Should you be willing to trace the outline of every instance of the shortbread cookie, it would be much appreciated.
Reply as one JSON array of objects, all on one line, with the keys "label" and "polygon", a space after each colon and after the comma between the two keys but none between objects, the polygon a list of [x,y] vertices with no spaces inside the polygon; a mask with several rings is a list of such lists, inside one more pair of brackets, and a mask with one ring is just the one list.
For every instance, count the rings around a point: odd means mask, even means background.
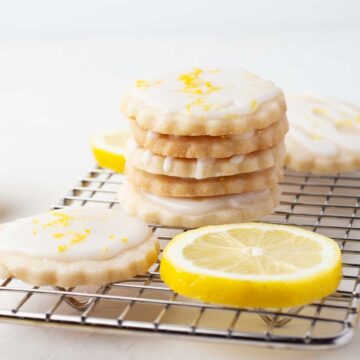
[{"label": "shortbread cookie", "polygon": [[282,164],[285,156],[285,147],[283,142],[282,142],[270,148],[242,155],[235,155],[229,158],[212,158],[208,157],[198,159],[178,158],[153,154],[150,150],[146,150],[140,147],[136,147],[133,151],[128,154],[127,160],[129,165],[149,173],[162,175],[200,179],[212,177],[228,176],[236,174],[253,172],[272,167],[277,164]]},{"label": "shortbread cookie", "polygon": [[268,214],[272,213],[274,209],[279,203],[279,191],[278,187],[261,191],[241,194],[199,198],[177,198],[161,197],[141,190],[127,182],[119,188],[118,197],[120,204],[125,212],[138,217],[150,223],[159,224],[170,226],[191,227],[198,227],[208,225],[245,222],[257,220]]},{"label": "shortbread cookie", "polygon": [[299,96],[290,96],[287,101],[289,107],[288,114],[290,125],[290,130],[286,140],[287,153],[286,156],[286,164],[289,168],[300,171],[310,171],[320,173],[331,173],[343,171],[360,170],[360,109],[350,104],[338,100],[305,95]]},{"label": "shortbread cookie", "polygon": [[274,187],[278,184],[282,177],[282,167],[278,166],[251,173],[228,176],[207,178],[200,180],[185,178],[174,177],[163,175],[157,175],[148,173],[130,166],[127,166],[127,177],[130,182],[141,189],[161,196],[180,197],[214,196],[239,193],[263,190]]},{"label": "shortbread cookie", "polygon": [[254,130],[241,134],[218,136],[179,136],[167,135],[145,130],[138,125],[135,121],[131,122],[131,128],[134,139],[140,146],[156,154],[166,156],[193,158],[201,158],[205,157],[220,158],[226,158],[234,155],[245,154],[270,147],[282,141],[288,130],[288,123],[285,115],[280,120],[263,129]]},{"label": "shortbread cookie", "polygon": [[2,226],[0,230],[0,267],[2,272],[1,277],[11,276],[34,285],[50,285],[67,287],[81,285],[99,285],[124,280],[145,272],[156,261],[159,250],[158,240],[143,221],[129,216],[118,210],[73,207],[54,211],[36,216],[17,220]]},{"label": "shortbread cookie", "polygon": [[181,71],[148,76],[133,83],[122,97],[121,107],[124,114],[131,119],[135,119],[138,124],[142,127],[159,133],[186,136],[193,136],[206,135],[217,136],[242,133],[269,126],[282,118],[286,110],[286,106],[282,92],[273,83],[262,79],[247,71],[235,69],[204,69],[194,68]]}]

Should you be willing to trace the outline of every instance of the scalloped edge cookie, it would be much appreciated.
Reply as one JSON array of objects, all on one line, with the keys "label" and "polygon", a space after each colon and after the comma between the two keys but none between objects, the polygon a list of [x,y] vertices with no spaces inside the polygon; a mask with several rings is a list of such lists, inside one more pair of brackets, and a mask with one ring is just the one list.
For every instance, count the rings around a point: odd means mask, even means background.
[{"label": "scalloped edge cookie", "polygon": [[250,203],[248,208],[232,208],[228,207],[223,209],[218,209],[217,211],[199,215],[189,215],[177,213],[165,206],[154,202],[146,196],[141,190],[130,184],[121,186],[118,192],[118,198],[120,205],[126,213],[140,218],[149,223],[170,226],[188,227],[192,228],[201,226],[254,221],[272,213],[279,204],[280,200],[280,191],[278,187],[270,189],[270,196],[260,202]]},{"label": "scalloped edge cookie", "polygon": [[5,278],[11,276],[30,284],[39,286],[48,285],[66,287],[85,285],[99,285],[126,280],[136,275],[145,273],[157,259],[160,249],[157,237],[151,233],[149,237],[140,245],[129,249],[110,259],[100,260],[61,261],[49,259],[43,259],[21,254],[17,254],[0,251],[0,277]]},{"label": "scalloped edge cookie", "polygon": [[162,113],[155,109],[146,105],[137,98],[131,97],[130,93],[125,93],[121,100],[121,109],[124,115],[130,119],[135,120],[142,128],[164,134],[184,136],[198,136],[202,135],[219,136],[233,134],[239,134],[258,129],[267,127],[281,119],[284,115],[286,111],[286,103],[283,95],[280,91],[279,95],[261,104],[255,112],[233,118],[223,119],[225,118],[207,120],[199,118],[194,119],[193,117],[180,113],[173,115],[169,115]]},{"label": "scalloped edge cookie", "polygon": [[309,171],[321,174],[331,174],[339,172],[360,170],[360,108],[352,104],[341,100],[310,94],[298,94],[288,96],[287,101],[289,105],[288,112],[289,123],[291,124],[291,129],[285,141],[287,146],[287,152],[285,162],[288,167],[294,170],[301,171]]},{"label": "scalloped edge cookie", "polygon": [[236,194],[262,190],[276,186],[282,178],[283,174],[282,166],[276,166],[255,172],[221,177],[209,178],[200,180],[185,178],[172,177],[164,175],[157,175],[148,173],[132,167],[127,167],[126,172],[128,181],[143,190],[160,196],[175,197],[185,197],[214,196],[230,194]]},{"label": "scalloped edge cookie", "polygon": [[193,158],[211,157],[214,158],[226,158],[235,155],[250,153],[258,150],[262,150],[273,146],[282,141],[289,128],[285,114],[280,120],[272,124],[268,127],[257,130],[253,136],[251,133],[233,136],[227,135],[221,136],[176,136],[157,133],[150,133],[141,127],[134,121],[131,122],[131,131],[136,142],[142,147],[158,155],[178,157]]},{"label": "scalloped edge cookie", "polygon": [[334,158],[330,158],[317,156],[308,151],[298,142],[294,139],[286,138],[286,146],[285,165],[290,169],[303,172],[311,172],[321,174],[333,174],[339,172],[346,172],[355,171],[360,169],[360,154],[357,156],[346,151],[340,151],[338,155]]},{"label": "scalloped edge cookie", "polygon": [[229,158],[210,158],[194,159],[166,157],[152,153],[148,150],[138,147],[128,156],[128,164],[131,166],[149,173],[162,175],[200,179],[223,176],[228,176],[243,173],[253,172],[268,168],[283,163],[285,155],[285,144],[281,142],[270,148],[242,155],[236,155]]}]

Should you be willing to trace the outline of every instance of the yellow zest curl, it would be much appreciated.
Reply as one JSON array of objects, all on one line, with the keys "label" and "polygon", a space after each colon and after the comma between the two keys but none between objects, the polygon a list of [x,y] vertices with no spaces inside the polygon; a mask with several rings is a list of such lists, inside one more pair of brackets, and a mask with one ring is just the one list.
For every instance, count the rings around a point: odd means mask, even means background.
[{"label": "yellow zest curl", "polygon": [[326,109],[322,108],[313,108],[312,110],[315,115],[321,116],[325,116],[329,113],[328,112]]},{"label": "yellow zest curl", "polygon": [[66,245],[58,245],[57,249],[59,253],[60,252],[63,252],[67,250],[68,250],[68,246]]},{"label": "yellow zest curl", "polygon": [[335,120],[335,125],[338,127],[346,127],[353,128],[354,124],[354,121],[351,119],[337,119],[339,120]]},{"label": "yellow zest curl", "polygon": [[200,78],[204,71],[198,68],[194,68],[192,72],[181,74],[177,79],[184,84],[184,88],[180,91],[194,95],[207,95],[213,92],[223,89],[219,86],[215,86],[209,81],[204,80]]},{"label": "yellow zest curl", "polygon": [[162,83],[162,81],[160,80],[153,81],[141,80],[136,80],[135,83],[137,88],[149,88],[147,87],[158,85]]},{"label": "yellow zest curl", "polygon": [[64,226],[68,226],[70,221],[73,219],[72,217],[66,214],[56,211],[51,211],[51,213],[55,218],[56,219],[48,223],[43,224],[42,227],[44,229],[52,226],[59,225]]},{"label": "yellow zest curl", "polygon": [[79,233],[75,233],[73,237],[70,241],[71,244],[74,244],[79,243],[83,241],[87,238],[88,234],[86,232],[85,234]]},{"label": "yellow zest curl", "polygon": [[53,233],[52,236],[56,239],[60,239],[64,237],[66,235],[63,233]]},{"label": "yellow zest curl", "polygon": [[256,99],[252,99],[250,103],[250,108],[255,111],[257,109],[258,105]]},{"label": "yellow zest curl", "polygon": [[186,105],[186,109],[188,113],[191,113],[192,108],[196,106],[200,107],[205,111],[209,111],[212,107],[212,105],[208,103],[206,103],[203,97],[200,97],[191,102]]}]

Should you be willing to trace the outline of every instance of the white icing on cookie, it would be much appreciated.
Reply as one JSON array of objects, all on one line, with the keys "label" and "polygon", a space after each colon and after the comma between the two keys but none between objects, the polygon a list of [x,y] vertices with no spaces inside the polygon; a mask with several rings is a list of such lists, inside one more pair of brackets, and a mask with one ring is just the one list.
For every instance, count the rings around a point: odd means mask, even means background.
[{"label": "white icing on cookie", "polygon": [[141,160],[143,164],[148,164],[151,160],[154,154],[149,150],[145,150],[142,155]]},{"label": "white icing on cookie", "polygon": [[[236,134],[228,135],[230,139],[237,141],[241,141],[245,140],[250,139],[256,135],[256,130],[252,130],[241,134]],[[159,137],[162,134],[149,130],[147,130],[146,133],[146,140],[153,140]],[[170,138],[175,140],[179,138],[179,136],[177,135],[166,135]]]},{"label": "white icing on cookie", "polygon": [[151,130],[147,130],[146,139],[147,141],[151,141],[154,140],[159,137],[159,133],[155,132]]},{"label": "white icing on cookie", "polygon": [[144,222],[136,218],[127,215],[121,211],[117,210],[77,207],[72,207],[46,213],[31,217],[19,219],[11,223],[6,224],[0,234],[0,251],[40,258],[64,261],[98,260],[111,258],[123,252],[144,242],[150,235],[150,230]]},{"label": "white icing on cookie", "polygon": [[171,211],[178,213],[192,215],[198,215],[207,213],[226,208],[242,208],[246,209],[248,205],[255,202],[259,202],[269,196],[269,190],[262,190],[264,191],[250,192],[241,194],[217,196],[212,197],[186,198],[163,197],[142,191],[142,193],[152,201],[166,207]]},{"label": "white icing on cookie", "polygon": [[[174,163],[177,158],[170,156],[163,157],[154,153],[149,150],[141,149],[142,153],[140,153],[140,159],[143,164],[148,165],[155,157],[162,158],[162,169],[164,173],[168,173],[172,170]],[[205,170],[212,166],[216,159],[208,157],[206,158],[191,159],[195,162],[195,169],[193,177],[196,179],[203,179]],[[244,161],[246,154],[236,155],[228,158],[228,161],[232,164],[238,165]]]},{"label": "white icing on cookie", "polygon": [[288,141],[294,139],[314,155],[332,158],[336,156],[342,148],[352,153],[360,153],[360,109],[340,101],[332,99],[309,96],[291,96],[287,98],[288,111],[287,113],[290,126],[290,130],[287,136]]},{"label": "white icing on cookie", "polygon": [[231,157],[230,158],[230,163],[234,164],[238,164],[242,163],[245,158],[245,155],[243,154],[241,155],[235,155]]},{"label": "white icing on cookie", "polygon": [[[295,139],[307,149],[313,153],[320,156],[329,157],[334,157],[338,154],[338,149],[336,145],[332,142],[328,140],[319,138],[320,139],[313,139],[310,134],[305,133],[300,131],[294,127],[289,130],[287,137]],[[301,151],[301,149],[298,150]]]},{"label": "white icing on cookie", "polygon": [[151,75],[134,82],[129,91],[132,97],[139,100],[149,107],[157,109],[161,113],[168,115],[179,113],[195,117],[200,117],[205,120],[236,117],[253,113],[263,103],[277,96],[281,92],[272,82],[264,80],[245,70],[231,69],[193,68],[182,71]]},{"label": "white icing on cookie", "polygon": [[[155,154],[149,150],[142,149],[142,152],[140,156],[140,159],[143,164],[148,165],[152,159],[156,157],[163,158],[162,169],[164,173],[169,173],[172,169],[174,162],[176,158],[169,156],[163,157],[160,155]],[[193,178],[198,179],[203,179],[205,170],[212,166],[216,159],[208,157],[209,158],[204,158],[192,159],[195,163],[195,169],[194,173]],[[228,158],[228,160],[231,164],[238,165],[244,161],[246,154],[239,155],[235,155]]]},{"label": "white icing on cookie", "polygon": [[135,140],[134,139],[130,139],[126,142],[125,149],[126,153],[130,155],[134,153],[139,147]]},{"label": "white icing on cookie", "polygon": [[166,156],[163,162],[163,171],[166,173],[170,172],[173,164],[173,158],[170,156]]},{"label": "white icing on cookie", "polygon": [[196,160],[195,175],[195,179],[202,179],[203,177],[204,170],[211,165],[214,161],[214,159],[212,158],[199,158],[197,159]]}]

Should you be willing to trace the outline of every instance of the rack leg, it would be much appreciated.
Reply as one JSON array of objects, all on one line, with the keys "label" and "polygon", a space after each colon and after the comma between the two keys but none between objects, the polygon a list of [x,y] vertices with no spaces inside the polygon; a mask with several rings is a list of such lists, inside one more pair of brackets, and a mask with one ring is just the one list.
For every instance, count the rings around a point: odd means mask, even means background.
[{"label": "rack leg", "polygon": [[[281,327],[289,323],[292,319],[291,317],[285,316],[287,317],[282,317],[278,315],[266,315],[260,314],[260,316],[264,322],[268,325],[272,325],[274,327]],[[294,307],[296,308],[292,308],[286,313],[289,314],[299,314],[303,307]]]},{"label": "rack leg", "polygon": [[[66,296],[64,300],[73,308],[79,311],[83,311],[85,310],[96,300],[96,296],[88,299],[84,301],[79,299],[75,297],[70,297]],[[95,294],[102,294],[106,290],[107,286],[101,286],[96,292]],[[63,291],[67,290],[61,287],[54,287],[55,290]]]}]

